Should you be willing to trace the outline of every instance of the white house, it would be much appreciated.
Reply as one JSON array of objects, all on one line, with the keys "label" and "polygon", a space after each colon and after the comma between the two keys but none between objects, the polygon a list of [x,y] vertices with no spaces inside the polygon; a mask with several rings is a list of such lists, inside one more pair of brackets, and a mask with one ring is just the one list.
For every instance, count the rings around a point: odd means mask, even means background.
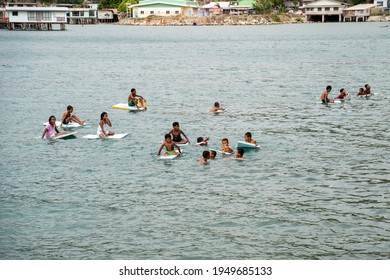
[{"label": "white house", "polygon": [[198,12],[198,2],[189,0],[188,1],[184,0],[142,0],[137,4],[128,6],[128,10],[130,10],[133,18],[144,18],[150,16],[175,16],[179,15],[190,16],[196,16]]},{"label": "white house", "polygon": [[390,0],[374,0],[374,4],[379,8],[383,8],[384,10],[389,11],[390,9]]},{"label": "white house", "polygon": [[65,29],[65,23],[67,23],[67,15],[68,11],[69,11],[67,7],[14,7],[7,7],[6,9],[8,13],[8,27],[11,31],[18,27],[23,30],[27,29],[48,30],[52,30],[52,24],[59,24],[62,31]]},{"label": "white house", "polygon": [[375,4],[361,4],[347,8],[344,9],[343,12],[344,21],[354,21],[358,22],[359,20],[363,21],[367,21],[367,19],[371,14],[371,9],[375,8]]},{"label": "white house", "polygon": [[342,21],[343,9],[347,8],[349,4],[345,4],[340,2],[328,0],[320,0],[304,5],[305,13],[308,21],[315,21],[319,19],[321,20],[321,22],[338,20],[340,22]]}]

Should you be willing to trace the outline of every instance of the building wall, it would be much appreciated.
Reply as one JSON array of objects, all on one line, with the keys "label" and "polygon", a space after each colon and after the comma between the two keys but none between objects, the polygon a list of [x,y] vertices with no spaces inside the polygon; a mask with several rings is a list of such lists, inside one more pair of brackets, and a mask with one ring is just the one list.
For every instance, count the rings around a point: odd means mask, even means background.
[{"label": "building wall", "polygon": [[182,7],[174,6],[154,5],[153,4],[151,8],[150,6],[144,7],[135,7],[133,10],[133,17],[144,18],[146,17],[155,15],[156,16],[173,16],[183,14],[183,10]]},{"label": "building wall", "polygon": [[390,0],[374,0],[374,4],[379,8],[390,8]]},{"label": "building wall", "polygon": [[29,11],[9,11],[9,22],[20,23],[26,23],[30,22],[33,23],[37,22],[46,23],[66,23],[66,12],[35,11],[27,12]]}]

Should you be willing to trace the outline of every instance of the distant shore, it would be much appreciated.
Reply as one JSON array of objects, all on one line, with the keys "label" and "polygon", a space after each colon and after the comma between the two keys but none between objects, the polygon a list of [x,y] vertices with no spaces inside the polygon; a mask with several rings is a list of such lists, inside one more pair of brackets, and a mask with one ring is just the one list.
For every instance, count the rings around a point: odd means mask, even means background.
[{"label": "distant shore", "polygon": [[[173,17],[155,16],[150,16],[146,18],[121,18],[118,24],[123,25],[150,26],[212,26],[235,25],[258,25],[281,24],[285,24],[306,23],[305,16],[299,15],[239,15],[241,16],[233,15],[221,15],[217,16],[197,17],[175,16]],[[367,22],[390,22],[390,16],[370,16]]]}]

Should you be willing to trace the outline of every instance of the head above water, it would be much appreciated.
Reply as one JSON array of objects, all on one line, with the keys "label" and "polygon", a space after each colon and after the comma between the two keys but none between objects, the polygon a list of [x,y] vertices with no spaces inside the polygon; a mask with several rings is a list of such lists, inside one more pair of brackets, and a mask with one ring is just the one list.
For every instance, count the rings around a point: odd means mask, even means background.
[{"label": "head above water", "polygon": [[131,91],[131,93],[136,93],[136,89],[134,88],[132,88]]},{"label": "head above water", "polygon": [[243,157],[244,153],[244,150],[241,148],[237,148],[236,155],[238,157]]},{"label": "head above water", "polygon": [[329,84],[326,88],[327,91],[331,91],[332,89],[332,88]]},{"label": "head above water", "polygon": [[341,94],[344,90],[344,88],[341,88],[340,91]]},{"label": "head above water", "polygon": [[215,102],[214,105],[216,107],[220,107],[220,106],[219,102]]},{"label": "head above water", "polygon": [[177,122],[173,122],[172,126],[174,127],[177,126],[179,127],[179,123]]},{"label": "head above water", "polygon": [[165,140],[171,140],[172,139],[170,134],[166,134],[165,136]]},{"label": "head above water", "polygon": [[197,143],[200,143],[204,141],[204,138],[202,137],[198,137],[197,139]]},{"label": "head above water", "polygon": [[222,143],[226,142],[224,143],[229,144],[229,142],[228,138],[223,138],[222,141]]},{"label": "head above water", "polygon": [[68,111],[73,110],[73,107],[70,105],[68,105],[67,108]]},{"label": "head above water", "polygon": [[245,133],[245,136],[249,137],[247,138],[252,138],[252,134],[249,132]]},{"label": "head above water", "polygon": [[204,157],[202,158],[209,159],[210,157],[210,152],[208,151],[203,151],[202,156]]},{"label": "head above water", "polygon": [[218,153],[214,150],[211,150],[210,153],[210,158],[215,158],[217,154]]},{"label": "head above water", "polygon": [[52,115],[53,116],[50,116],[48,121],[49,121],[50,124],[54,124],[56,120],[56,117]]}]

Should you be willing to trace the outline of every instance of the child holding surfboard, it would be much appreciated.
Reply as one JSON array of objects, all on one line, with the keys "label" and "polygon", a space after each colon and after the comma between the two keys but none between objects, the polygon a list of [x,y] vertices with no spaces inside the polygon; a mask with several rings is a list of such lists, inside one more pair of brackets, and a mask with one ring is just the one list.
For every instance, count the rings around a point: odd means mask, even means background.
[{"label": "child holding surfboard", "polygon": [[214,107],[210,109],[210,112],[216,112],[223,111],[226,109],[221,107],[220,106],[219,102],[215,102],[214,105]]},{"label": "child holding surfboard", "polygon": [[208,145],[209,137],[204,137],[206,138],[201,137],[198,137],[197,140],[197,145],[203,146]]},{"label": "child holding surfboard", "polygon": [[[176,144],[185,144],[188,142],[189,144],[189,140],[188,138],[182,130],[180,130],[180,127],[178,122],[173,122],[172,127],[173,125],[173,129],[171,130],[167,133],[172,135],[172,141]],[[185,138],[186,139],[182,139],[181,135],[183,135]]]},{"label": "child holding surfboard", "polygon": [[110,130],[110,129],[112,126],[111,122],[108,117],[108,114],[105,112],[104,111],[101,115],[101,119],[98,126],[97,131],[97,135],[101,138],[105,138],[107,137],[115,134],[116,133]]},{"label": "child holding surfboard", "polygon": [[[157,154],[158,156],[160,155],[162,150],[165,146],[166,150],[167,151],[163,154],[165,155],[175,155],[179,156],[181,153],[180,147],[178,146],[173,142],[170,134],[166,134],[165,136],[165,140],[160,147]],[[178,150],[178,152],[176,151],[175,150],[175,146]]]},{"label": "child holding surfboard", "polygon": [[42,138],[48,139],[65,134],[67,133],[65,132],[59,132],[56,125],[56,117],[54,116],[50,116],[49,121],[49,122],[45,127],[44,131],[42,135]]},{"label": "child holding surfboard", "polygon": [[252,139],[252,134],[250,132],[246,132],[248,133],[245,133],[244,138],[245,142],[253,144],[257,144],[256,140],[254,139]]}]

